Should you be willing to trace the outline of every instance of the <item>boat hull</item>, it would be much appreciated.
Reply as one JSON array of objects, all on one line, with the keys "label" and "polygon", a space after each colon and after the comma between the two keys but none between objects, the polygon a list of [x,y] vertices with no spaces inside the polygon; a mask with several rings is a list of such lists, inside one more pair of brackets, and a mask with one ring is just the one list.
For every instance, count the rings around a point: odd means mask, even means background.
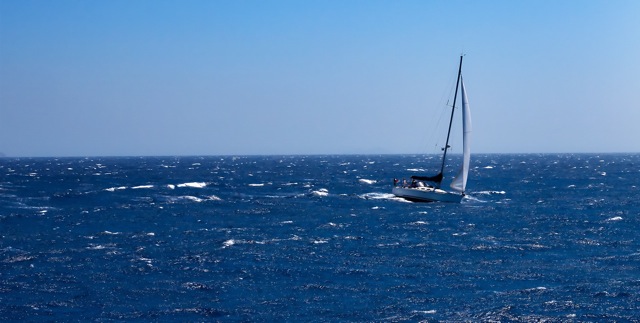
[{"label": "boat hull", "polygon": [[392,192],[395,196],[403,198],[411,201],[418,202],[441,202],[460,203],[464,195],[461,194],[450,192],[435,188],[429,187],[394,187]]}]

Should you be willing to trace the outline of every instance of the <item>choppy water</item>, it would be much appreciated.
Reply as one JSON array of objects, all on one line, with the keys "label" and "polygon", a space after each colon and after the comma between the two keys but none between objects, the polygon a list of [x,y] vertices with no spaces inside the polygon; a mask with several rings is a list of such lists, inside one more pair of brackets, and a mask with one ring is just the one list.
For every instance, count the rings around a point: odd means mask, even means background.
[{"label": "choppy water", "polygon": [[569,155],[527,155],[473,155],[468,195],[462,204],[421,204],[405,202],[390,195],[393,177],[408,176],[435,163],[420,156],[321,156],[11,159],[0,159],[0,320],[20,321],[63,320],[288,321],[489,321],[555,321],[636,320],[640,315],[640,243],[637,238],[640,227],[640,154]]}]

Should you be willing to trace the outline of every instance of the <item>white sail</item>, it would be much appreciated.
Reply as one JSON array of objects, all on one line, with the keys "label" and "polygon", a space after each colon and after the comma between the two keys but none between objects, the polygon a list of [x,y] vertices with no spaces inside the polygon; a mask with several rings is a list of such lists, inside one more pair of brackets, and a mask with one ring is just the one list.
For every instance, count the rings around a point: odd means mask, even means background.
[{"label": "white sail", "polygon": [[470,144],[472,127],[469,106],[463,80],[461,77],[462,112],[463,126],[463,162],[460,170],[450,185],[450,187],[458,191],[463,192],[465,191],[468,175],[470,162]]}]

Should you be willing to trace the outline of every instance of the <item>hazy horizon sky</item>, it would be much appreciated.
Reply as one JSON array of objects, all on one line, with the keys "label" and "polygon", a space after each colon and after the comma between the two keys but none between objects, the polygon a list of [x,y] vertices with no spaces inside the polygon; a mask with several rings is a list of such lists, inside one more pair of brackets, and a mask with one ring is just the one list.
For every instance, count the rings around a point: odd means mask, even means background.
[{"label": "hazy horizon sky", "polygon": [[0,152],[10,156],[94,156],[432,153],[443,125],[460,54],[464,52],[463,74],[473,117],[472,153],[640,152],[640,1],[554,1],[204,1],[28,1],[0,0]]}]

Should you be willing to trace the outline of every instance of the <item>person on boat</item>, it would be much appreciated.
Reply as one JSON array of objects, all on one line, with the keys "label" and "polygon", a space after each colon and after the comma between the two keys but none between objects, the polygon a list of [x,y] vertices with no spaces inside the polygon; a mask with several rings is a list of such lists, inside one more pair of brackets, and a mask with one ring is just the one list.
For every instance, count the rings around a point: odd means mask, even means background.
[{"label": "person on boat", "polygon": [[394,178],[393,183],[394,183],[394,187],[396,187],[398,183],[398,179],[396,178]]},{"label": "person on boat", "polygon": [[403,178],[402,183],[402,187],[404,187],[402,188],[407,187],[407,183],[405,178]]}]

